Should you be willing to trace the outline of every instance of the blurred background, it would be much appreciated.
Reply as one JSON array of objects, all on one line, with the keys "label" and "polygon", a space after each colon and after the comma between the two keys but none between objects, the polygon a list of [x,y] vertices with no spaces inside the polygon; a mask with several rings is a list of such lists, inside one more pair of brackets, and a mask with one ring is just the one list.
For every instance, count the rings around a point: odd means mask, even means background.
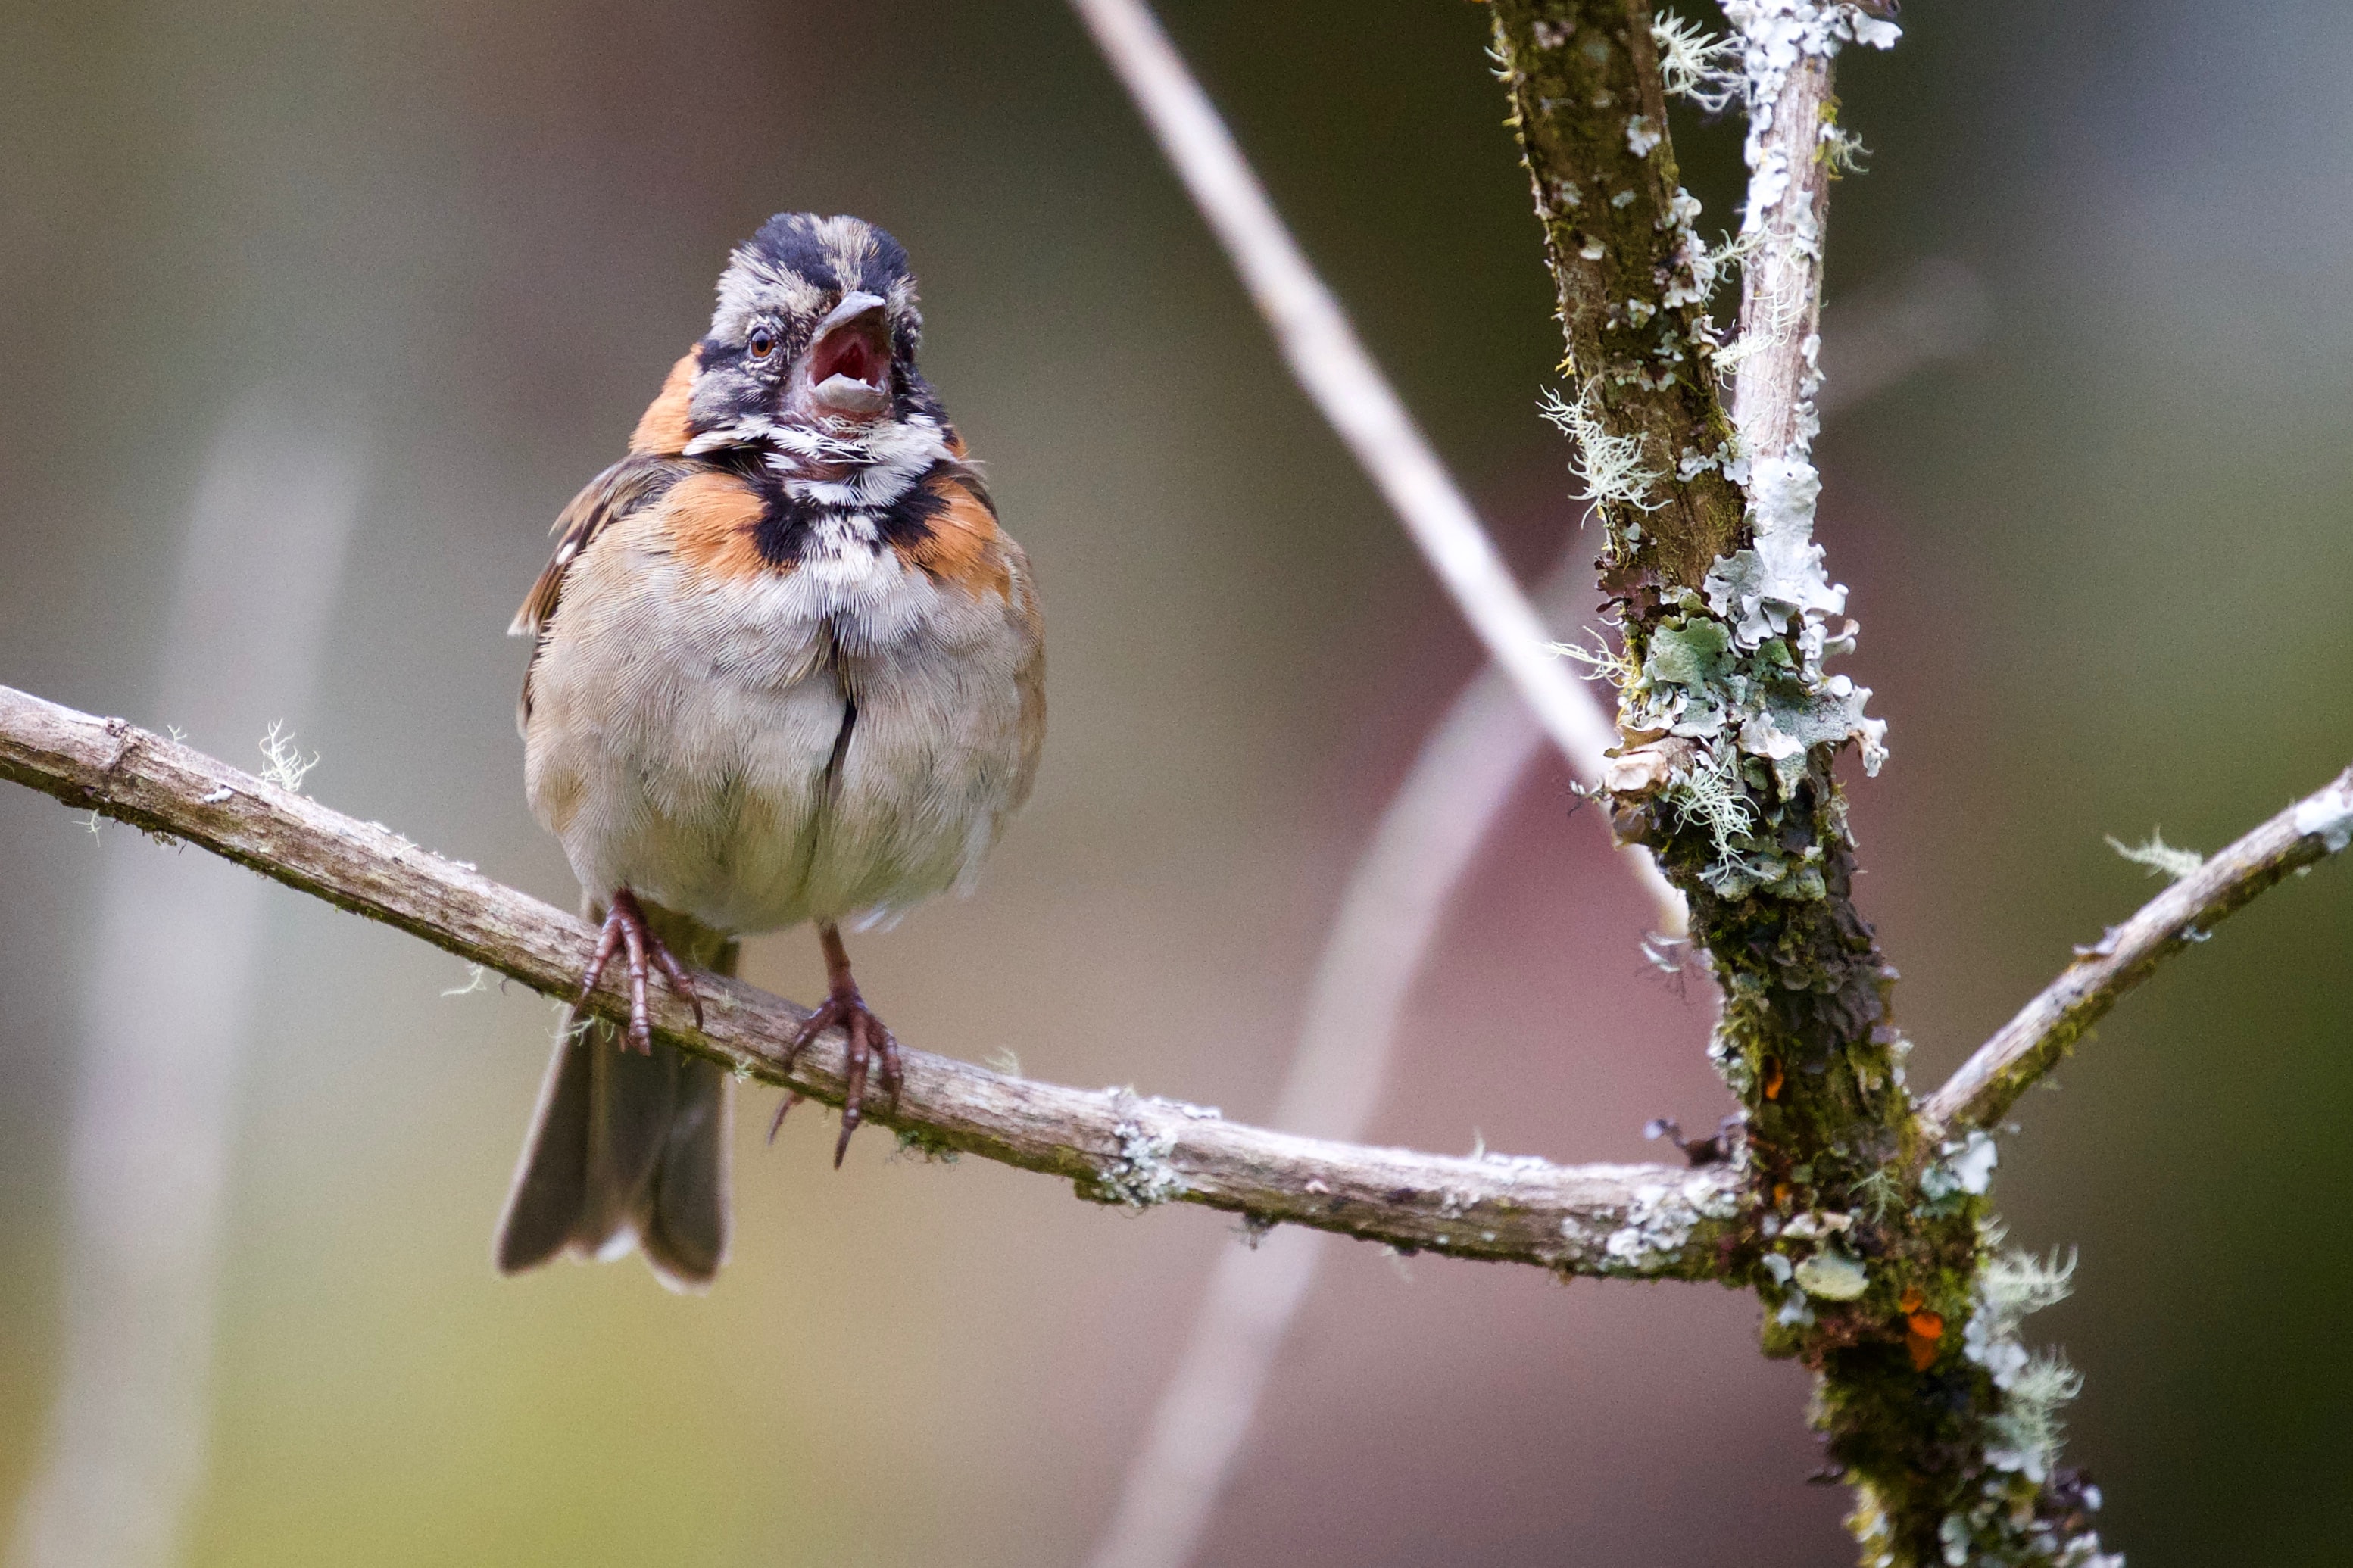
[{"label": "blurred background", "polygon": [[[936,905],[856,947],[865,987],[910,1042],[1080,1085],[1125,1084],[1264,1116],[1333,903],[1366,832],[1477,655],[1395,525],[1288,381],[1249,305],[1074,20],[1059,5],[14,4],[0,16],[0,680],[159,727],[248,767],[272,719],[321,757],[310,793],[566,906],[575,884],[522,804],[508,616],[544,559],[547,521],[607,461],[707,311],[724,252],[774,210],[856,211],[901,237],[924,283],[927,363],[1038,569],[1051,623],[1053,725],[1038,794],[971,900]],[[189,919],[137,941],[105,912],[173,852],[10,789],[0,805],[0,1492],[11,1513],[40,1466],[65,1350],[75,1106],[169,1081],[84,1082],[102,954],[142,967],[153,1060],[218,1060],[185,1114],[224,1131],[216,1302],[184,1542],[192,1563],[1069,1563],[1085,1555],[1232,1225],[1208,1211],[1107,1212],[1029,1173],[901,1161],[872,1133],[831,1173],[826,1120],[806,1110],[765,1149],[765,1092],[740,1117],[735,1260],[707,1300],[667,1296],[637,1262],[496,1280],[487,1251],[553,1025],[543,999],[468,982],[456,959],[275,888],[258,895],[244,1001],[200,984],[247,877],[185,855]],[[1833,206],[1830,369],[1870,305],[1925,277],[1983,293],[1981,341],[1874,391],[1825,431],[1822,536],[1865,635],[1852,668],[1891,723],[1894,760],[1852,803],[1919,1082],[1932,1083],[2151,885],[2102,835],[2215,847],[2344,766],[2353,737],[2353,105],[2341,80],[2353,13],[2328,2],[1997,1],[1908,7],[1903,46],[1842,68],[1843,119],[1873,151]],[[2030,1325],[2088,1373],[2071,1450],[2104,1487],[2106,1538],[2138,1564],[2336,1562],[2353,1520],[2337,1304],[2353,1280],[2353,874],[2335,866],[2272,894],[2127,1003],[2007,1142],[1995,1194],[2021,1243],[2082,1247],[2077,1298]],[[1341,1247],[1308,1301],[1202,1559],[1222,1564],[1812,1563],[1847,1560],[1841,1489],[1813,1486],[1802,1372],[1757,1358],[1750,1300],[1707,1286],[1615,1287]],[[1477,5],[1169,3],[1164,14],[1306,245],[1530,577],[1571,542],[1565,448],[1534,411],[1559,341]],[[1416,994],[1377,1137],[1434,1149],[1641,1160],[1647,1116],[1708,1127],[1727,1105],[1700,1055],[1710,1011],[1640,957],[1644,906],[1549,762],[1498,824]],[[290,566],[215,526],[272,500],[338,535]],[[1681,123],[1687,181],[1728,227],[1738,128]],[[752,943],[747,975],[804,999],[822,982],[814,941],[797,931]],[[189,596],[224,580],[273,625],[192,623]]]}]

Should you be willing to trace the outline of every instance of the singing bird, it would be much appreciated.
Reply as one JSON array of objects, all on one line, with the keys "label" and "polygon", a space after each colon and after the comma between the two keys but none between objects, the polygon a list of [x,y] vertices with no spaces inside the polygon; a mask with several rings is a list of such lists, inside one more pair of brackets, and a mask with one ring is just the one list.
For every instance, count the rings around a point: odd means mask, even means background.
[{"label": "singing bird", "polygon": [[601,940],[582,984],[584,999],[617,954],[628,966],[633,1014],[626,1031],[584,1012],[560,1032],[495,1244],[498,1268],[519,1272],[563,1252],[607,1258],[636,1246],[673,1289],[706,1289],[728,1249],[731,1084],[723,1068],[652,1038],[645,1010],[649,965],[691,1002],[689,965],[732,974],[740,936],[812,921],[824,949],[829,992],[793,1048],[838,1026],[846,1032],[849,1084],[834,1163],[857,1127],[870,1069],[894,1098],[902,1073],[896,1042],[861,997],[841,937],[970,881],[1031,786],[1045,723],[1041,613],[1024,551],[1001,530],[987,485],[916,363],[922,321],[906,254],[890,234],[855,217],[783,214],[730,255],[709,332],[677,363],[617,461],[559,515],[557,547],[510,629],[534,640],[520,708],[533,813],[561,841]]}]

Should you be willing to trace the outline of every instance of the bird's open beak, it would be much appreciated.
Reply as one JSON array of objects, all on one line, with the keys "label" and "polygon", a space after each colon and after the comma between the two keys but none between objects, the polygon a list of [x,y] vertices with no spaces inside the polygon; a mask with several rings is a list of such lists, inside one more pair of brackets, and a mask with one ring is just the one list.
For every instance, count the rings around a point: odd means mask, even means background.
[{"label": "bird's open beak", "polygon": [[838,418],[870,420],[887,409],[892,397],[892,354],[886,300],[861,291],[849,293],[818,327],[807,354],[806,388],[818,412]]}]

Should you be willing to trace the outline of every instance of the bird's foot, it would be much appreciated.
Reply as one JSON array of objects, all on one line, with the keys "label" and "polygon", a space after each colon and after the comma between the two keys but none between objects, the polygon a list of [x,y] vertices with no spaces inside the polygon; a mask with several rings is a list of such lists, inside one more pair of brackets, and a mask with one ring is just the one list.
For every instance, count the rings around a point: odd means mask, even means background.
[{"label": "bird's foot", "polygon": [[662,972],[672,990],[691,1006],[698,1029],[703,1026],[703,1015],[699,996],[683,966],[649,926],[642,910],[633,893],[624,887],[614,894],[602,927],[596,948],[585,974],[575,1008],[585,1007],[616,952],[624,952],[629,985],[630,1018],[625,1038],[642,1054],[650,1055],[651,1037],[647,995],[649,960]]},{"label": "bird's foot", "polygon": [[[788,1068],[804,1049],[828,1028],[842,1027],[846,1039],[846,1091],[833,1164],[839,1168],[851,1137],[862,1121],[862,1102],[870,1072],[879,1067],[880,1081],[895,1110],[903,1083],[902,1063],[897,1040],[864,1001],[854,983],[844,979],[836,983],[827,1001],[811,1013],[786,1048],[784,1058]],[[778,1108],[768,1133],[772,1142],[788,1110],[805,1097],[791,1092]]]}]

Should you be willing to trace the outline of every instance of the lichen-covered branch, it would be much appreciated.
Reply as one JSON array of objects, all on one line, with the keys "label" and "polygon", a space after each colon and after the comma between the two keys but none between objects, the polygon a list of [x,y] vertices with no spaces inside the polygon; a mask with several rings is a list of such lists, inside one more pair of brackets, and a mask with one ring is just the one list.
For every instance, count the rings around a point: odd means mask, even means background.
[{"label": "lichen-covered branch", "polygon": [[1742,336],[1727,357],[1736,364],[1731,416],[1753,463],[1806,455],[1815,434],[1814,400],[1820,380],[1819,341],[1823,254],[1831,164],[1821,133],[1833,116],[1831,52],[1797,47],[1795,41],[1744,37],[1741,42],[1752,104],[1745,152],[1752,176],[1742,224],[1743,245],[1752,258],[1743,267]]},{"label": "lichen-covered branch", "polygon": [[[1615,1165],[1561,1167],[1535,1157],[1448,1157],[1297,1137],[1227,1121],[1214,1110],[1124,1090],[1088,1091],[998,1075],[949,1058],[908,1051],[903,1098],[868,1104],[866,1119],[896,1129],[904,1142],[932,1154],[968,1153],[1071,1180],[1082,1197],[1140,1208],[1179,1199],[1245,1215],[1259,1224],[1299,1224],[1413,1250],[1536,1265],[1567,1274],[1695,1279],[1719,1275],[1734,1222],[1735,1186],[1725,1172]],[[202,847],[346,910],[382,921],[550,994],[568,994],[586,967],[596,933],[574,917],[417,847],[380,825],[359,822],[164,737],[0,687],[0,775],[84,809]],[[705,1027],[667,990],[655,995],[655,1027],[679,1044],[753,1078],[839,1106],[845,1091],[840,1040],[828,1033],[787,1068],[784,1051],[807,1012],[732,979],[701,974]],[[590,1000],[596,1011],[626,1020],[628,998],[611,979]]]},{"label": "lichen-covered branch", "polygon": [[[1757,1243],[1734,1254],[1731,1275],[1763,1300],[1767,1353],[1801,1358],[1819,1373],[1814,1418],[1857,1500],[1849,1521],[1873,1568],[1960,1563],[2076,1564],[2099,1554],[2086,1519],[2096,1497],[2054,1466],[2055,1407],[2073,1387],[2063,1364],[2032,1362],[2016,1341],[2017,1320],[2064,1289],[2060,1271],[2000,1258],[1983,1196],[1994,1159],[1989,1139],[1935,1142],[1914,1116],[1888,1002],[1893,974],[1851,898],[1855,857],[1833,764],[1851,745],[1871,773],[1884,756],[1883,726],[1863,714],[1868,692],[1824,666],[1854,649],[1856,629],[1813,542],[1820,290],[1828,182],[1853,144],[1836,128],[1831,62],[1843,44],[1895,40],[1876,9],[1827,0],[1724,0],[1736,37],[1720,40],[1628,0],[1495,0],[1497,49],[1555,273],[1575,391],[1556,404],[1606,525],[1601,582],[1614,598],[1622,643],[1586,656],[1619,687],[1621,744],[1609,779],[1620,837],[1649,846],[1691,902],[1693,939],[1715,973],[1725,1007],[1709,1052],[1743,1106],[1734,1154],[1746,1174]],[[1675,187],[1663,103],[1670,81],[1691,97],[1747,111],[1748,198],[1737,246],[1708,253],[1692,228],[1698,206]],[[1745,268],[1739,334],[1721,349],[1704,309],[1720,264],[1735,252]],[[1717,378],[1736,377],[1728,419]]]},{"label": "lichen-covered branch", "polygon": [[2074,963],[1986,1043],[1921,1107],[1920,1117],[1932,1138],[1942,1139],[1993,1128],[2021,1094],[2059,1062],[2097,1020],[2166,960],[2209,938],[2219,922],[2278,881],[2353,845],[2353,767],[2327,786],[2289,807],[2203,861],[2094,944],[2079,950]]},{"label": "lichen-covered branch", "polygon": [[[1588,468],[1597,444],[1620,439],[1639,450],[1643,481],[1599,497],[1611,531],[1601,575],[1616,599],[1624,647],[1595,656],[1620,685],[1621,753],[1610,777],[1619,832],[1651,847],[1692,901],[1694,938],[1709,957],[1725,1002],[1712,1053],[1746,1109],[1747,1163],[1757,1199],[1788,1212],[1851,1211],[1852,1190],[1905,1152],[1912,1123],[1898,1069],[1902,1042],[1885,1020],[1889,972],[1849,896],[1853,856],[1831,764],[1851,739],[1875,753],[1879,736],[1860,716],[1860,692],[1820,663],[1851,644],[1828,633],[1822,617],[1841,602],[1821,579],[1809,495],[1796,529],[1766,536],[1778,516],[1741,485],[1752,477],[1716,388],[1715,333],[1704,314],[1715,269],[1692,227],[1697,206],[1677,190],[1651,11],[1624,0],[1497,0],[1497,53],[1547,236],[1573,375],[1582,379]],[[1758,170],[1811,169],[1813,121],[1789,116],[1751,142]],[[1814,245],[1802,225],[1758,217],[1757,255],[1803,294],[1819,284],[1819,267],[1761,254]],[[1771,1349],[1801,1352],[1817,1321],[1802,1290],[1759,1272],[1768,1301],[1796,1310],[1767,1331]],[[1758,181],[1752,204],[1762,214],[1791,195],[1788,178]],[[1862,1312],[1896,1319],[1890,1303],[1836,1310],[1862,1336]],[[1756,310],[1788,310],[1784,292],[1751,289]],[[1745,319],[1741,342],[1772,341],[1772,321]],[[1801,417],[1767,418],[1752,396],[1759,428],[1800,429]],[[1742,88],[1779,100],[1752,62]],[[1835,39],[1807,38],[1825,56]],[[1794,396],[1807,377],[1780,383]]]},{"label": "lichen-covered branch", "polygon": [[1496,58],[1529,172],[1568,351],[1560,369],[1570,384],[1556,416],[1580,444],[1580,472],[1609,534],[1606,583],[1616,592],[1698,584],[1716,557],[1729,553],[1744,537],[1745,499],[1726,468],[1733,430],[1717,395],[1709,300],[1721,264],[1693,226],[1699,206],[1681,187],[1666,124],[1666,104],[1647,0],[1495,0]]}]

